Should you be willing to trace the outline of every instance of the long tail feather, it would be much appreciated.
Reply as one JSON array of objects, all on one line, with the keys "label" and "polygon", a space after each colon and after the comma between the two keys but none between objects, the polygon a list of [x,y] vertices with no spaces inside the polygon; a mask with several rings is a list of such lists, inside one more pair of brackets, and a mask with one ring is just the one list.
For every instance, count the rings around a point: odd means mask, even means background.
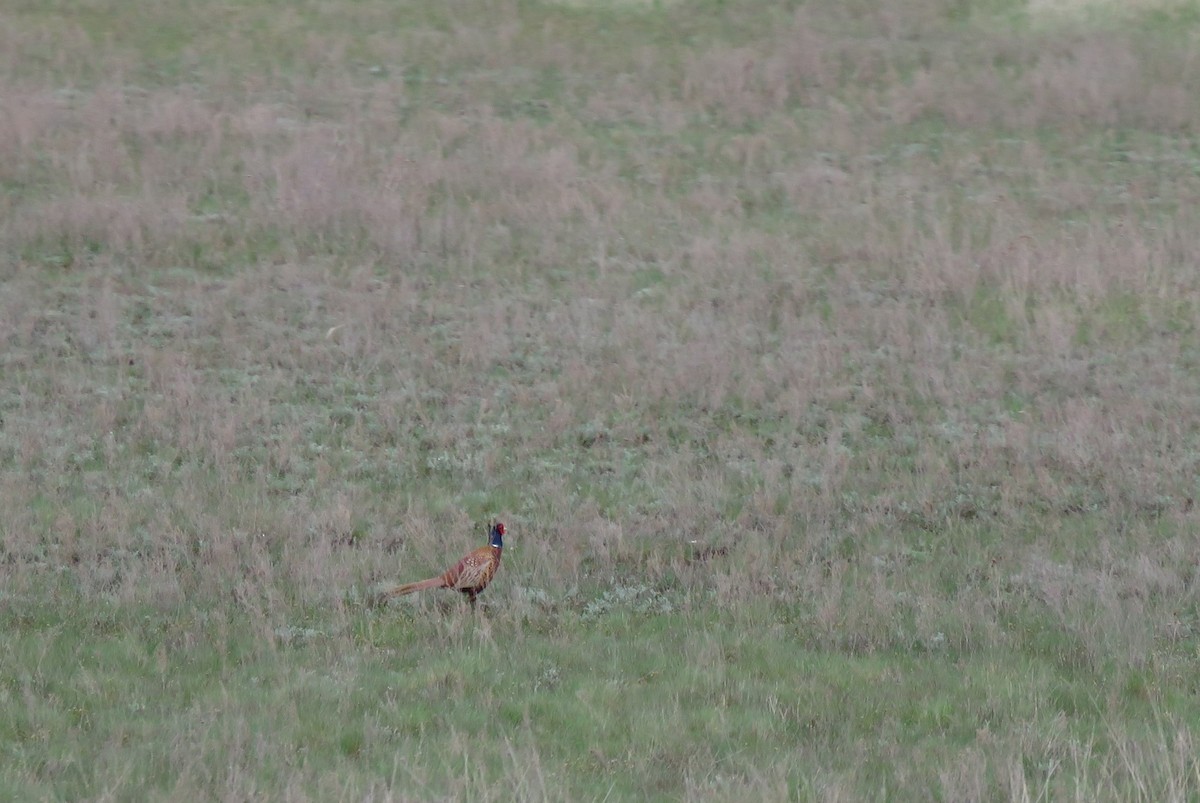
[{"label": "long tail feather", "polygon": [[381,596],[391,598],[410,594],[427,589],[438,588],[442,587],[446,584],[442,576],[421,581],[404,584],[388,590],[381,592]]}]

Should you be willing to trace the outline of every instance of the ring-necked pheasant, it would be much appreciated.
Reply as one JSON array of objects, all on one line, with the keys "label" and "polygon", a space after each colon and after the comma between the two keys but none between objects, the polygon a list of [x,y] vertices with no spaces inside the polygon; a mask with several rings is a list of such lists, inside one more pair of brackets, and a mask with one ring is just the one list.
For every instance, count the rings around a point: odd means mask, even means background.
[{"label": "ring-necked pheasant", "polygon": [[477,596],[489,585],[500,565],[503,546],[503,537],[506,531],[504,523],[496,522],[491,526],[489,544],[472,551],[459,560],[455,565],[439,576],[425,580],[401,585],[383,592],[381,596],[385,598],[397,597],[432,588],[449,588],[466,594],[474,608]]}]

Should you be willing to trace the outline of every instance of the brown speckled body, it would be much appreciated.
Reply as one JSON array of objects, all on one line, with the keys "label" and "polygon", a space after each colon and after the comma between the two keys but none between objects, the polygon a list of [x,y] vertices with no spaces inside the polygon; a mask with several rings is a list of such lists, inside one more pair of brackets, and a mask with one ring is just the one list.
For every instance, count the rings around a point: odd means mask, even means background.
[{"label": "brown speckled body", "polygon": [[440,576],[421,581],[402,585],[383,593],[387,597],[401,596],[432,588],[447,588],[459,591],[467,595],[473,607],[477,597],[488,585],[494,577],[500,565],[503,550],[502,539],[506,529],[502,523],[497,522],[492,526],[489,544],[476,549],[466,555]]}]

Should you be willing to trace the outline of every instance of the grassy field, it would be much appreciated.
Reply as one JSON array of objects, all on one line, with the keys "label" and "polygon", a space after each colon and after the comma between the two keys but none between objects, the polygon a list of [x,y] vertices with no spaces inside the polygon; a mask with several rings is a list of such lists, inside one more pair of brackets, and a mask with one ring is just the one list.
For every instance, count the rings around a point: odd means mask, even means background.
[{"label": "grassy field", "polygon": [[[11,2],[0,15],[0,799],[29,800],[1195,800],[1200,798],[1200,415],[1200,9],[1193,5],[1110,7],[994,0],[625,0]],[[493,516],[509,525],[504,565],[475,613],[448,591],[373,606],[379,584],[428,577],[480,543]]]}]

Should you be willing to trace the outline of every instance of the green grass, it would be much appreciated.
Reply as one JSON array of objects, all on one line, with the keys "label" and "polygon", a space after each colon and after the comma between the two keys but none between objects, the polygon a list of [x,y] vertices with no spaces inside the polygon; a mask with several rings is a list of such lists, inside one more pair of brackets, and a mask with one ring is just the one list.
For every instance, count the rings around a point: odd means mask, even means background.
[{"label": "green grass", "polygon": [[[1200,795],[1196,511],[1198,340],[1196,95],[1190,6],[1051,13],[1028,3],[501,2],[11,4],[0,18],[0,612],[0,799],[557,800],[1190,800]],[[504,565],[476,613],[448,592],[374,606],[379,585],[430,576],[479,543],[489,518],[509,525]]]},{"label": "green grass", "polygon": [[1052,622],[1012,621],[1005,648],[978,649],[964,633],[937,634],[923,642],[900,636],[891,646],[863,651],[822,643],[795,602],[758,603],[717,611],[701,596],[666,595],[678,609],[639,611],[635,604],[616,605],[595,616],[557,607],[475,616],[460,608],[357,613],[327,632],[328,616],[274,637],[218,611],[141,617],[118,607],[55,606],[69,617],[4,618],[11,637],[5,655],[6,795],[84,797],[96,792],[164,798],[222,789],[305,789],[318,794],[388,783],[405,797],[436,798],[459,795],[594,798],[751,793],[824,794],[823,780],[853,775],[868,789],[939,795],[939,785],[918,768],[955,765],[969,755],[998,756],[1009,733],[1027,733],[1026,778],[1056,794],[1071,794],[1071,766],[1052,776],[1066,750],[1108,738],[1115,722],[1133,739],[1160,739],[1162,725],[1195,717],[1194,681],[1142,670],[1089,666]]}]

